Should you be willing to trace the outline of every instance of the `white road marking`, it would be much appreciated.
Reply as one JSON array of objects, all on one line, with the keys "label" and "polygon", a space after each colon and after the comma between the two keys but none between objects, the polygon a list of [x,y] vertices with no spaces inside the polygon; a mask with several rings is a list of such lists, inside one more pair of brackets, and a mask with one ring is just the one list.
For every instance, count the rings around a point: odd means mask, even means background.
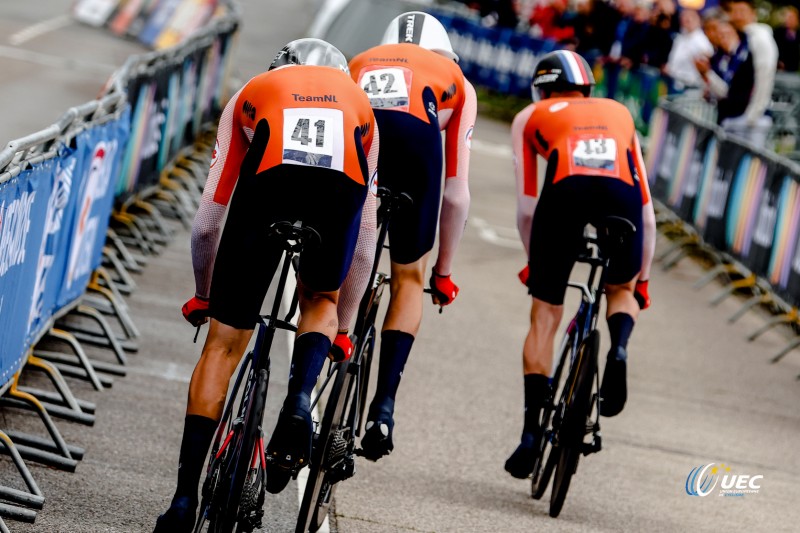
[{"label": "white road marking", "polygon": [[12,46],[18,46],[37,37],[70,25],[73,19],[68,15],[64,14],[29,26],[9,36],[8,41]]},{"label": "white road marking", "polygon": [[513,156],[513,152],[510,145],[491,142],[473,138],[471,142],[471,150],[477,152],[488,155],[511,160]]},{"label": "white road marking", "polygon": [[170,381],[189,384],[193,367],[186,365],[181,365],[174,363],[153,362],[141,367],[137,367],[131,366],[127,367],[127,371],[131,373],[164,379]]},{"label": "white road marking", "polygon": [[114,72],[118,67],[117,65],[112,65],[72,58],[61,57],[38,52],[7,46],[0,45],[0,57],[18,60],[63,70],[70,69],[78,69],[90,73],[95,73],[107,76]]},{"label": "white road marking", "polygon": [[515,249],[524,249],[518,235],[516,228],[511,228],[493,225],[487,221],[479,217],[470,217],[470,224],[477,229],[481,238],[490,243],[498,246]]},{"label": "white road marking", "polygon": [[[283,309],[288,310],[291,304],[292,298],[295,291],[296,285],[294,277],[290,275],[287,279],[287,284],[282,297]],[[301,506],[309,474],[309,468],[303,468],[298,474],[297,478],[298,496],[298,509]],[[284,330],[287,337],[288,355],[291,366],[292,350],[295,337],[294,333],[288,330]],[[330,533],[329,519],[326,517],[322,525],[317,533]],[[312,412],[312,418],[316,421],[320,421],[318,406],[316,406]]]}]

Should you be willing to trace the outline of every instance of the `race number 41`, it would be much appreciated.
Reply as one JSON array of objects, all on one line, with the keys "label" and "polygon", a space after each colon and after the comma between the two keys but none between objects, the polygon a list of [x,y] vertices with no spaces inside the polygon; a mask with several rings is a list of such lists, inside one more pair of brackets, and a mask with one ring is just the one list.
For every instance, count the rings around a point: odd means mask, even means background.
[{"label": "race number 41", "polygon": [[290,108],[284,110],[283,143],[283,163],[323,167],[341,171],[343,167],[343,116],[341,110],[325,108]]}]

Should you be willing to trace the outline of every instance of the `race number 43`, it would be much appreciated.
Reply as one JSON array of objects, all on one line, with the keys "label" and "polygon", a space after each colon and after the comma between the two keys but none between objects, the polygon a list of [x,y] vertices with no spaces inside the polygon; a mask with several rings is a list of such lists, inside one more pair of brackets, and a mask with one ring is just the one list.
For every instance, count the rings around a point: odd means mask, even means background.
[{"label": "race number 43", "polygon": [[616,140],[612,138],[585,136],[577,136],[569,138],[570,160],[570,165],[574,174],[603,174],[616,175],[618,168],[617,160],[618,156]]},{"label": "race number 43", "polygon": [[343,116],[341,110],[325,108],[290,108],[284,110],[283,145],[283,163],[330,168],[341,171],[343,167]]}]

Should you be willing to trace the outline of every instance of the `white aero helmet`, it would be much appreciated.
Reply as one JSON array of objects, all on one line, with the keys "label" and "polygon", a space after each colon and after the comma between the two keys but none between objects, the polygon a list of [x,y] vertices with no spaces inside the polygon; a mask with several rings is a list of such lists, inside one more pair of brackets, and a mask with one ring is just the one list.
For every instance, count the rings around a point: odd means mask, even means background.
[{"label": "white aero helmet", "polygon": [[401,14],[391,21],[384,34],[381,44],[413,43],[447,57],[457,62],[459,58],[455,53],[450,42],[447,32],[443,25],[433,16],[423,12],[414,11]]}]

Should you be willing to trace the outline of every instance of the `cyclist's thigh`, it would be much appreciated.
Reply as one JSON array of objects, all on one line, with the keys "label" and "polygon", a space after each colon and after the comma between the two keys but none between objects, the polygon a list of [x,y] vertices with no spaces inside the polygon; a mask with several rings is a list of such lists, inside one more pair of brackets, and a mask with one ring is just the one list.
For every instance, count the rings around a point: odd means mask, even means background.
[{"label": "cyclist's thigh", "polygon": [[313,228],[320,234],[321,242],[317,245],[306,247],[300,257],[300,277],[307,288],[320,292],[331,292],[339,289],[350,267],[361,224],[362,209],[366,198],[367,187],[352,180],[343,173],[331,169],[307,168],[297,174],[297,197],[302,199],[301,211],[304,224]]},{"label": "cyclist's thigh", "polygon": [[406,192],[413,198],[413,205],[404,207],[393,214],[389,228],[390,254],[392,261],[401,264],[408,264],[416,261],[433,248],[436,232],[441,195],[442,157],[441,135],[437,121],[427,123],[407,113],[385,110],[375,110],[375,115],[380,129],[381,141],[378,170],[379,185],[388,187],[395,194]]},{"label": "cyclist's thigh", "polygon": [[239,329],[253,329],[258,319],[261,307],[270,282],[281,256],[281,250],[270,243],[267,238],[269,227],[273,222],[284,219],[288,216],[284,183],[273,169],[254,176],[241,176],[232,197],[214,265],[210,298],[210,316],[224,324]]},{"label": "cyclist's thigh", "polygon": [[595,180],[597,185],[596,201],[592,204],[595,209],[596,221],[608,216],[616,216],[626,218],[633,223],[637,230],[626,242],[624,248],[620,249],[611,259],[606,276],[606,282],[610,284],[623,284],[632,280],[639,272],[641,268],[643,241],[642,197],[638,182],[630,185],[619,179],[611,178],[600,178]]},{"label": "cyclist's thigh", "polygon": [[530,272],[528,285],[530,294],[534,297],[552,305],[562,305],[573,265],[583,245],[583,230],[589,219],[587,207],[586,176],[572,176],[554,183],[546,183],[538,202],[532,223],[529,266]]}]

